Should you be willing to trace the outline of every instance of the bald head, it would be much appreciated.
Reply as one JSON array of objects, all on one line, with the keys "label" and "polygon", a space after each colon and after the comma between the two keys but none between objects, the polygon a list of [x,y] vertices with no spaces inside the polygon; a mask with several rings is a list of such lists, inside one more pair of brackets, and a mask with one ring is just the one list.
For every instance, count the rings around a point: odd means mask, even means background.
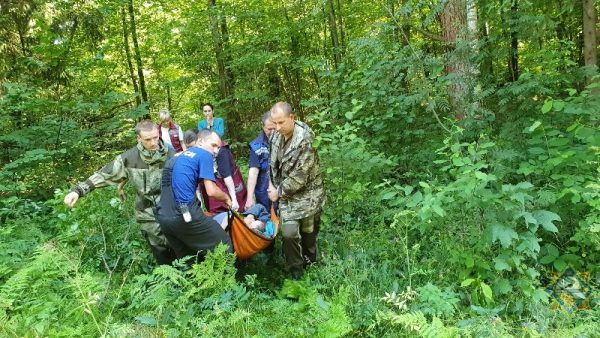
[{"label": "bald head", "polygon": [[286,102],[282,101],[280,101],[273,105],[271,109],[271,114],[278,112],[284,113],[286,117],[292,114],[292,108],[290,104]]},{"label": "bald head", "polygon": [[294,116],[292,113],[292,109],[290,104],[286,102],[277,102],[271,109],[271,120],[275,126],[275,130],[285,137],[283,139],[287,140],[293,135],[295,123]]}]

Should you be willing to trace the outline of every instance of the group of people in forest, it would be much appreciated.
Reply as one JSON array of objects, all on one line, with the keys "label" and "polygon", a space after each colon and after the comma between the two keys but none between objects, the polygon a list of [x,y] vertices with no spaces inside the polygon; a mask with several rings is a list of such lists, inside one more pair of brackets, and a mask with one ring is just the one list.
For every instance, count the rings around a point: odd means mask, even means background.
[{"label": "group of people in forest", "polygon": [[213,215],[231,209],[244,213],[247,226],[265,232],[270,208],[278,211],[283,242],[282,247],[287,269],[293,279],[302,278],[305,266],[317,261],[317,236],[320,225],[320,213],[325,201],[325,197],[318,156],[312,145],[314,134],[306,124],[295,119],[291,106],[286,102],[277,102],[262,118],[262,132],[249,143],[249,169],[247,187],[243,182],[242,176],[226,143],[222,141],[225,131],[223,119],[214,116],[214,107],[209,103],[201,105],[205,118],[198,123],[198,130],[183,131],[172,119],[168,110],[164,109],[159,112],[159,125],[145,119],[136,125],[137,145],[118,156],[111,162],[82,182],[77,183],[65,197],[64,202],[69,207],[73,207],[79,198],[97,188],[130,182],[136,190],[136,220],[158,264],[169,264],[176,258],[202,255],[222,242],[233,252],[231,241],[220,222],[205,214],[202,206]]}]

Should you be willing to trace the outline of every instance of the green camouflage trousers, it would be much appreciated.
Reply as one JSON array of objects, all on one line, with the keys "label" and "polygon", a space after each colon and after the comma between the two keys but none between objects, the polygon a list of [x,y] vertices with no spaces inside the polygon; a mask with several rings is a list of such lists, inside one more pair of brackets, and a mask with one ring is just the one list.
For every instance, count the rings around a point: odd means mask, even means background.
[{"label": "green camouflage trousers", "polygon": [[320,211],[315,214],[301,219],[293,220],[282,219],[280,224],[283,237],[283,251],[286,263],[287,270],[303,269],[305,263],[309,263],[316,262],[317,258],[317,236],[320,226]]},{"label": "green camouflage trousers", "polygon": [[149,245],[153,255],[158,264],[171,264],[176,257],[175,252],[171,249],[165,236],[162,232],[159,223],[155,220],[154,215],[148,212],[149,208],[143,211],[136,210],[136,217],[140,227],[143,236]]}]

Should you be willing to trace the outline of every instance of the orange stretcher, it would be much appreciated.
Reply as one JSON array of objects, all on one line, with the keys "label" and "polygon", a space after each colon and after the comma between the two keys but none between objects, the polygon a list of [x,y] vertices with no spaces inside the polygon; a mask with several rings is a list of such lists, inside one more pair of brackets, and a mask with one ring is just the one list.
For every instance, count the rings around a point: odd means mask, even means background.
[{"label": "orange stretcher", "polygon": [[271,220],[275,226],[273,238],[250,229],[244,221],[242,216],[236,212],[231,212],[228,229],[236,256],[243,261],[251,258],[269,246],[277,235],[279,228],[279,220],[273,208],[271,208]]}]

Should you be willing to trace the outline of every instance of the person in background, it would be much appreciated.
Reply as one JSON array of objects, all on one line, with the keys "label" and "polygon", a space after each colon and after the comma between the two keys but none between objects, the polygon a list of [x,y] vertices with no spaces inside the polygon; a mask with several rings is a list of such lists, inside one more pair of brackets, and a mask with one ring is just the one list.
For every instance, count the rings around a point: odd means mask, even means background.
[{"label": "person in background", "polygon": [[205,117],[205,119],[198,121],[198,130],[207,129],[213,130],[217,133],[220,138],[223,138],[225,132],[224,121],[222,118],[214,117],[214,106],[210,103],[204,103],[202,106],[202,111]]},{"label": "person in background", "polygon": [[283,238],[283,250],[287,268],[293,279],[299,279],[303,276],[305,264],[316,262],[317,258],[317,236],[320,225],[320,214],[326,199],[318,155],[312,145],[314,134],[307,124],[295,120],[290,104],[286,102],[278,102],[271,108],[271,119],[276,129],[270,139],[269,169],[272,186],[269,187],[268,194],[272,202],[279,202],[280,220],[280,225]]},{"label": "person in background", "polygon": [[269,139],[275,127],[270,116],[270,111],[266,111],[262,117],[262,130],[258,136],[254,140],[249,143],[249,169],[247,187],[248,196],[245,205],[245,209],[248,209],[257,203],[263,205],[267,210],[271,210],[271,203],[267,192],[269,185]]},{"label": "person in background", "polygon": [[152,210],[160,200],[160,184],[163,168],[166,161],[174,155],[173,151],[168,149],[160,139],[158,128],[152,121],[145,120],[138,123],[135,128],[138,142],[136,146],[119,155],[111,162],[82,182],[77,183],[65,197],[64,202],[69,208],[74,207],[79,198],[98,188],[130,182],[134,187],[137,193],[135,208],[135,215],[141,231],[148,244],[158,264],[169,264],[176,258],[174,252],[169,246],[166,238],[162,232]]},{"label": "person in background", "polygon": [[168,109],[164,108],[159,111],[159,124],[160,128],[159,130],[160,136],[164,143],[170,148],[174,149],[176,153],[186,150],[186,146],[183,141],[183,133],[181,128],[173,120]]}]

